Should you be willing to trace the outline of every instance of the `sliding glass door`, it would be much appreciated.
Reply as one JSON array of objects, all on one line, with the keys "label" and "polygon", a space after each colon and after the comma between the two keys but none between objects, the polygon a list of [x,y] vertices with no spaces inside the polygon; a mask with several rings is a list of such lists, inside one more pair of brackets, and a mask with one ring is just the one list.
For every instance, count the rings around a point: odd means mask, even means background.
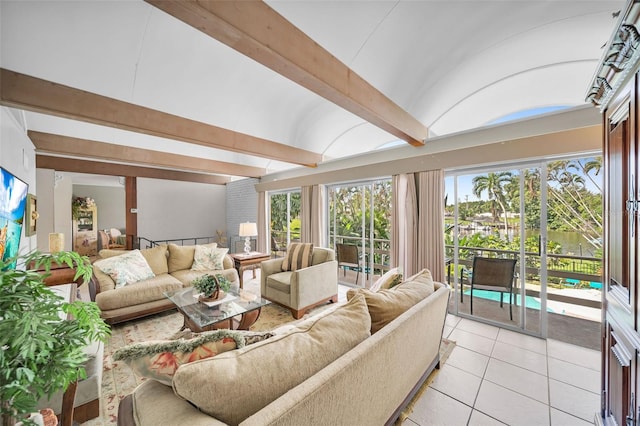
[{"label": "sliding glass door", "polygon": [[[542,211],[539,197],[527,205],[526,198],[521,196],[526,177],[530,174],[530,169],[518,169],[504,168],[478,171],[448,177],[445,181],[447,197],[445,234],[449,277],[454,284],[455,298],[452,308],[455,312],[514,328],[527,329],[533,334],[540,335],[541,309],[540,297],[528,297],[527,292],[528,281],[524,278],[527,273],[527,265],[537,264],[534,252],[528,251],[526,247],[532,243],[526,237],[524,224],[529,218],[527,212],[538,212]],[[512,259],[516,261],[514,279],[491,280],[499,275],[497,267],[514,268],[506,261],[501,263],[500,259]],[[494,263],[489,263],[491,270],[485,272],[473,260],[477,258],[496,259]],[[537,214],[533,225],[540,230],[540,220]],[[538,285],[538,295],[544,294],[544,286]]]},{"label": "sliding glass door", "polygon": [[[600,317],[600,282],[602,229],[598,158],[590,157],[536,164],[514,168],[498,168],[451,174],[446,179],[446,231],[445,236],[449,278],[455,291],[450,311],[546,338],[548,321],[552,321],[554,329],[561,328],[567,316],[598,322]],[[489,289],[479,289],[478,273],[474,282],[474,257],[497,259],[513,259],[517,261],[513,290],[500,292]]]},{"label": "sliding glass door", "polygon": [[276,248],[285,249],[292,242],[300,241],[301,235],[301,216],[300,218],[301,195],[300,191],[289,191],[291,192],[274,193],[270,193],[270,220],[271,250],[276,252]]},{"label": "sliding glass door", "polygon": [[[329,188],[328,193],[328,210],[329,214],[328,239],[330,246],[336,250],[339,258],[342,253],[343,259],[338,259],[341,264],[339,268],[339,281],[349,285],[368,286],[384,272],[389,269],[391,215],[391,203],[392,199],[390,179],[386,179],[354,184],[337,185]],[[355,261],[344,262],[351,250],[355,254]],[[353,246],[357,249],[345,250],[343,245]],[[355,263],[355,265],[343,266],[344,263]]]}]

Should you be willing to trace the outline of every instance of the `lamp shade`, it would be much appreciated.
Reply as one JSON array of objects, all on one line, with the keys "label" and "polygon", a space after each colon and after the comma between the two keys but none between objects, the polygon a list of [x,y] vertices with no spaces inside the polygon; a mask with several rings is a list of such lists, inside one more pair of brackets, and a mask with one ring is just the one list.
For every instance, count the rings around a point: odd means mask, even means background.
[{"label": "lamp shade", "polygon": [[256,223],[247,222],[245,223],[241,223],[239,229],[239,236],[242,237],[248,237],[257,236],[258,232],[257,231],[257,227]]}]

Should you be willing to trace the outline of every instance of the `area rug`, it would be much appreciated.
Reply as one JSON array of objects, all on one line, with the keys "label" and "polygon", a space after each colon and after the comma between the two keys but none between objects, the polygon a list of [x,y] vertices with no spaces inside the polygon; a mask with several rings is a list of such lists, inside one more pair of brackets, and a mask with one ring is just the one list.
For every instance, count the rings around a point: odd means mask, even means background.
[{"label": "area rug", "polygon": [[[413,411],[416,404],[433,381],[440,370],[435,368],[414,396],[411,401],[401,413],[394,426],[401,426]],[[440,369],[442,367],[455,347],[457,342],[444,338],[443,337],[440,349]]]}]

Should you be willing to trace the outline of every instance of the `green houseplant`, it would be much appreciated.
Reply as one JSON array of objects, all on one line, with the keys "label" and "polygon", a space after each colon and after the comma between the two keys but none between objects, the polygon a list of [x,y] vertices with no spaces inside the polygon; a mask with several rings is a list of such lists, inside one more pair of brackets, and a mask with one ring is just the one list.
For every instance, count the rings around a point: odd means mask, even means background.
[{"label": "green houseplant", "polygon": [[[83,367],[88,358],[83,349],[89,342],[97,340],[105,341],[111,331],[101,317],[96,303],[79,301],[68,303],[46,286],[43,281],[54,262],[76,268],[76,279],[81,277],[86,281],[90,279],[92,273],[89,259],[74,252],[60,252],[53,254],[44,254],[37,251],[0,262],[0,349],[0,411],[4,425],[11,425],[17,420],[28,422],[23,415],[35,411],[38,400],[45,395],[49,396],[61,389],[66,389],[71,382],[87,377]],[[15,260],[26,269],[12,269],[8,267]],[[70,319],[61,319],[60,312],[72,315]],[[46,272],[40,273],[35,270],[43,267]]]},{"label": "green houseplant", "polygon": [[221,274],[217,274],[213,275],[209,274],[204,275],[192,281],[192,286],[199,291],[202,292],[203,299],[213,300],[223,298],[225,293],[229,291],[231,283]]}]

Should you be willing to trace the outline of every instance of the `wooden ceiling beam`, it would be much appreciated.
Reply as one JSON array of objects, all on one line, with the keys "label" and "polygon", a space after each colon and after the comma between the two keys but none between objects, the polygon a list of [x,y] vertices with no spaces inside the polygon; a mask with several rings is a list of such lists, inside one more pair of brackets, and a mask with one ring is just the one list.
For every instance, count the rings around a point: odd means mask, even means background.
[{"label": "wooden ceiling beam", "polygon": [[322,160],[322,155],[317,153],[237,132],[145,107],[88,92],[1,68],[0,73],[0,105],[8,106],[116,128],[245,154],[296,164],[314,167]]},{"label": "wooden ceiling beam", "polygon": [[144,0],[147,2],[293,81],[414,146],[423,146],[428,134],[425,126],[297,28],[262,1]]},{"label": "wooden ceiling beam", "polygon": [[230,177],[171,170],[111,163],[72,158],[51,156],[36,154],[36,167],[61,171],[115,176],[138,177],[213,184],[224,185],[230,181]]},{"label": "wooden ceiling beam", "polygon": [[207,159],[125,146],[35,131],[28,131],[28,136],[34,144],[38,153],[47,153],[113,161],[146,165],[153,167],[167,167],[175,169],[247,177],[260,177],[266,174],[266,169],[257,167],[247,166]]}]

